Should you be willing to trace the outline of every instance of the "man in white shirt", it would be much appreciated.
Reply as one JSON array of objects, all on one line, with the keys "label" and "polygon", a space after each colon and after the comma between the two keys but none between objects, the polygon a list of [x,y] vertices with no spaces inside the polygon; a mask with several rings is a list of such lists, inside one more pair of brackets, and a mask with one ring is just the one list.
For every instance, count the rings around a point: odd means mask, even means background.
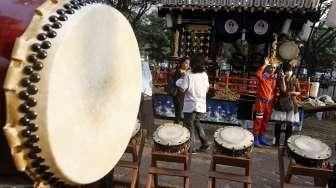
[{"label": "man in white shirt", "polygon": [[200,122],[201,115],[206,112],[206,95],[209,88],[209,84],[208,77],[205,71],[204,63],[204,59],[200,57],[196,57],[191,60],[191,72],[187,75],[176,81],[176,85],[183,91],[185,92],[183,111],[184,115],[184,124],[191,132],[191,148],[192,152],[196,152],[195,145],[195,128],[200,139],[202,146],[198,149],[201,151],[206,151],[209,147],[208,141],[202,126]]}]

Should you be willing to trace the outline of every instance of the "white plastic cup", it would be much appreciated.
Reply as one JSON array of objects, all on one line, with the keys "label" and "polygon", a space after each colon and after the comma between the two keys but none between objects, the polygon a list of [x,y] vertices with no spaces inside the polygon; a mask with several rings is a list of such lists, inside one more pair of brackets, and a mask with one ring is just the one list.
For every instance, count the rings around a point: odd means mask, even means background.
[{"label": "white plastic cup", "polygon": [[318,82],[311,82],[311,86],[309,94],[310,97],[316,98],[318,95],[320,83]]}]

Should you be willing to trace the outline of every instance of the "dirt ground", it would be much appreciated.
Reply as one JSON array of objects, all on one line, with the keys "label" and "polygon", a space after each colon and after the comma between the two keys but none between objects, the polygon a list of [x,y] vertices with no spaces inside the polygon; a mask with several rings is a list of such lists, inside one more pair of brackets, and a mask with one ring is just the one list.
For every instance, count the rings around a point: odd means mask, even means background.
[{"label": "dirt ground", "polygon": [[[279,178],[277,154],[277,150],[274,146],[269,148],[254,148],[252,157],[253,185],[254,188],[275,188],[279,187]],[[336,140],[336,120],[318,120],[315,118],[307,118],[304,123],[303,130],[299,133],[312,136],[321,140],[334,149]],[[207,175],[210,163],[210,151],[207,153],[198,153],[192,155],[191,172],[191,188],[207,188]],[[150,162],[150,154],[152,142],[151,140],[147,140],[145,146],[143,154],[140,176],[140,186],[141,188],[145,187],[147,174]],[[182,187],[182,179],[167,177],[159,177],[159,184],[165,187]],[[30,186],[24,184],[24,182],[16,181],[12,179],[0,177],[0,188],[25,187],[25,188]],[[122,169],[115,169],[115,175],[113,179],[127,182],[130,178],[130,174],[129,171]],[[292,181],[303,185],[302,187],[313,184],[313,178],[293,176]],[[217,187],[222,188],[234,188],[243,187],[242,184],[233,182],[221,181],[217,181]],[[205,124],[207,135],[212,135],[216,129],[224,125]],[[238,169],[233,167],[224,166],[219,168],[220,170],[224,170],[231,173],[238,172],[243,172],[242,169]],[[155,119],[155,125],[157,126],[170,121],[168,120]],[[268,130],[268,135],[273,135],[273,126],[270,126]],[[330,160],[335,164],[335,151],[333,151],[333,158]],[[170,164],[163,164],[167,166],[173,166]],[[178,167],[174,163],[173,167]],[[119,186],[123,188],[128,186]]]}]

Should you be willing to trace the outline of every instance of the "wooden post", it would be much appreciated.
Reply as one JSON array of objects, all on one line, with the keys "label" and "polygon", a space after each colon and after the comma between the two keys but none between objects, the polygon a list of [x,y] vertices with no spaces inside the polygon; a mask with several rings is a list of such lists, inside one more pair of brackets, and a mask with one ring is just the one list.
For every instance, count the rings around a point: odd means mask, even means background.
[{"label": "wooden post", "polygon": [[174,35],[173,53],[173,57],[178,57],[179,42],[180,34],[179,30],[177,29],[176,28]]}]

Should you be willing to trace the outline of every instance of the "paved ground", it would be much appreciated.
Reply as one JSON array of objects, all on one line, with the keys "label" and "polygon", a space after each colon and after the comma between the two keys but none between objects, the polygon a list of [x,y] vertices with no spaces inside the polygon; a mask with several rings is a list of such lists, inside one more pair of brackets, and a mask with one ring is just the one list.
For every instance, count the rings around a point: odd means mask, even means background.
[{"label": "paved ground", "polygon": [[[255,148],[253,152],[253,187],[258,188],[274,188],[279,187],[279,176],[278,169],[277,150],[274,146],[270,148]],[[303,129],[301,133],[307,135],[320,139],[333,148],[336,141],[336,121],[325,120],[319,121],[314,118],[310,118],[305,121]],[[200,153],[192,156],[191,173],[191,188],[205,188],[207,185],[207,172],[209,168],[210,160],[210,153]],[[141,176],[141,187],[144,187],[146,182],[146,174],[150,160],[150,142],[147,142],[143,157]],[[159,179],[162,185],[170,187],[181,187],[182,179],[177,179],[164,177]],[[313,181],[312,178],[294,176],[292,180],[298,183],[308,185],[312,185]],[[222,182],[217,183],[217,187],[224,188],[231,188],[242,187],[242,185],[238,183],[220,181]],[[213,135],[215,130],[224,125],[205,124],[207,135]],[[230,172],[239,172],[242,170],[230,167],[222,167],[221,169]],[[127,176],[125,172],[119,171],[119,175],[115,178],[125,180]],[[156,126],[168,121],[166,120],[156,120]],[[273,128],[271,125],[268,131],[273,136]],[[335,163],[335,151],[331,161]]]},{"label": "paved ground", "polygon": [[[253,187],[258,188],[275,188],[279,187],[278,161],[277,160],[277,150],[273,147],[265,149],[255,148],[253,152]],[[309,135],[322,140],[333,148],[336,141],[336,121],[325,120],[319,121],[314,118],[310,118],[305,121],[302,134]],[[200,153],[192,156],[191,173],[191,188],[205,188],[207,185],[207,172],[209,168],[210,160],[210,153]],[[140,179],[141,188],[145,187],[147,170],[150,163],[150,152],[151,140],[147,140],[143,155]],[[182,180],[177,178],[172,178],[165,177],[159,178],[159,182],[165,187],[181,187]],[[9,185],[13,185],[17,187],[26,187],[17,185],[23,183],[6,178],[0,178],[0,188],[12,187]],[[130,178],[128,171],[116,168],[115,179],[126,181]],[[217,187],[224,188],[231,188],[242,187],[242,185],[238,183],[220,181],[217,185]],[[305,184],[306,185],[312,185],[312,179],[304,177],[293,177],[293,181]],[[207,135],[213,135],[214,131],[222,125],[205,124]],[[220,169],[232,172],[239,172],[240,169],[229,167],[221,167]],[[168,121],[166,120],[161,120],[157,119],[154,124],[159,125]],[[270,135],[273,133],[272,125],[268,131]],[[335,163],[335,151],[331,161]]]}]

